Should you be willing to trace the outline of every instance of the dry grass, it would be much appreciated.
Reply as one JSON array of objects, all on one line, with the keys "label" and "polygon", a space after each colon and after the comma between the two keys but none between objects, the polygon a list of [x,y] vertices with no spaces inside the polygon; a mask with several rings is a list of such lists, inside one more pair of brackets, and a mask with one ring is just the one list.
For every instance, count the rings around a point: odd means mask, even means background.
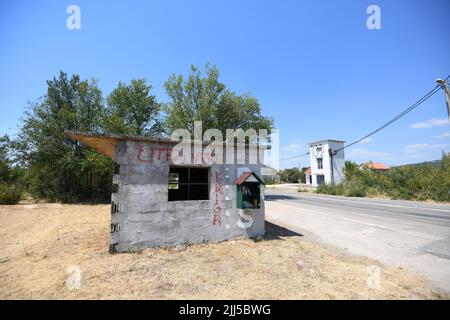
[{"label": "dry grass", "polygon": [[[449,298],[429,289],[422,279],[405,270],[382,267],[382,289],[368,289],[367,284],[367,266],[378,263],[369,259],[350,257],[337,253],[273,225],[268,225],[268,233],[263,241],[239,240],[213,244],[190,245],[183,252],[172,249],[149,249],[136,253],[109,255],[108,249],[109,205],[80,205],[36,204],[30,205],[0,206],[0,299],[181,299],[185,298],[198,299],[409,299],[424,299]],[[81,289],[69,290],[66,285],[66,269],[72,265],[78,265],[82,272]]]}]

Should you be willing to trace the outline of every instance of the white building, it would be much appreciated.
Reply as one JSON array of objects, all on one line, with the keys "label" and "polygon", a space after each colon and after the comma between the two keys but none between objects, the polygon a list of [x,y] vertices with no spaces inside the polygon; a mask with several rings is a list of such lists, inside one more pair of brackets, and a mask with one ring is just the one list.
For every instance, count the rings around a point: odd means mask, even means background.
[{"label": "white building", "polygon": [[320,141],[309,143],[310,159],[311,168],[307,173],[306,183],[310,184],[314,187],[325,184],[337,184],[343,181],[344,177],[344,166],[345,160],[344,149],[340,150],[344,145],[345,141],[335,140],[322,140]]},{"label": "white building", "polygon": [[265,165],[261,167],[261,176],[267,181],[269,181],[276,184],[280,183],[280,176],[277,171],[273,168]]}]

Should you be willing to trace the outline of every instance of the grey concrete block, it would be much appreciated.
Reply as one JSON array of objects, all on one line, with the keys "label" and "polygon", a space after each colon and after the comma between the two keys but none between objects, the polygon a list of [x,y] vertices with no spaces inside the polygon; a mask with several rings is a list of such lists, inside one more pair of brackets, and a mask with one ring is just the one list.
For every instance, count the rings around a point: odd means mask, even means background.
[{"label": "grey concrete block", "polygon": [[[116,149],[116,160],[120,165],[120,175],[113,176],[113,182],[119,184],[119,193],[112,194],[112,201],[118,205],[119,212],[111,215],[111,223],[119,226],[112,228],[117,231],[110,234],[110,243],[114,245],[117,252],[142,249],[147,247],[168,246],[175,246],[180,244],[206,242],[215,242],[242,237],[253,237],[264,234],[264,201],[261,202],[261,209],[245,213],[254,221],[251,225],[246,225],[247,219],[242,217],[236,207],[236,187],[234,183],[238,176],[238,167],[247,167],[259,174],[261,166],[250,164],[245,165],[225,164],[213,164],[210,168],[210,199],[199,201],[180,201],[168,202],[168,175],[170,167],[163,151],[158,160],[158,153],[153,152],[153,158],[151,158],[151,148],[155,150],[169,148],[168,144],[150,143],[144,144],[133,141],[120,141]],[[221,225],[213,225],[214,209],[216,202],[216,196],[220,207]],[[216,189],[216,171],[221,179],[221,188]]]}]

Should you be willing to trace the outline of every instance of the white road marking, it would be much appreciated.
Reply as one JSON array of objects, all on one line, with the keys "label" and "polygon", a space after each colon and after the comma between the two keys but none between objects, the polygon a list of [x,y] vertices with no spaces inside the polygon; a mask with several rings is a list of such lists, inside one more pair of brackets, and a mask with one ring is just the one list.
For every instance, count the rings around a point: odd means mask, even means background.
[{"label": "white road marking", "polygon": [[340,217],[340,219],[356,223],[365,225],[374,227],[383,229],[393,231],[397,231],[393,229],[388,227],[375,224],[365,222],[358,220],[351,219],[343,217]]},{"label": "white road marking", "polygon": [[[441,221],[446,217],[434,217],[426,215],[419,215],[412,213],[395,213],[398,215],[394,217],[390,217],[385,214],[393,213],[391,212],[359,207],[353,207],[342,204],[336,203],[326,203],[331,205],[341,207],[346,209],[367,211],[373,213],[381,213],[381,216],[371,216],[372,218],[376,217],[380,219],[390,219],[401,220],[401,216],[405,215],[413,217],[419,219],[425,220],[423,223],[427,223],[426,220],[435,220]],[[320,203],[316,204],[306,204],[302,203],[302,206],[309,206],[315,208],[323,208]],[[358,215],[363,217],[367,217],[369,215],[350,211],[346,213],[353,215]],[[285,203],[289,202],[298,207],[298,202],[288,201],[290,200],[284,200]],[[330,215],[322,212],[321,215],[326,214],[324,215],[330,216]]]},{"label": "white road marking", "polygon": [[437,208],[432,208],[427,206],[423,207],[419,204],[418,206],[402,204],[393,204],[382,202],[376,202],[364,200],[345,199],[341,199],[332,197],[322,196],[313,196],[307,195],[301,194],[303,195],[294,196],[299,199],[302,197],[309,199],[321,199],[333,201],[337,201],[351,203],[368,204],[378,206],[385,206],[396,207],[411,208],[428,210],[437,211],[441,211],[445,212],[450,213],[450,206],[449,209]]},{"label": "white road marking", "polygon": [[[410,221],[402,219],[401,217],[373,216],[368,216],[370,215],[354,212],[348,212],[346,213],[352,216],[359,216],[365,219],[369,217],[378,220],[382,220],[387,223],[396,225],[407,228],[406,230],[402,229],[397,229],[386,227],[385,228],[400,234],[411,236],[418,238],[424,239],[428,241],[434,241],[442,238],[439,237],[435,238],[430,238],[429,236],[425,236],[416,233],[412,233],[408,231],[411,227],[416,228],[418,223],[423,224],[434,225],[425,220],[418,222],[411,223]],[[298,206],[298,203],[294,202],[287,203],[287,201],[283,201],[284,203],[279,202],[277,203],[273,203],[273,205],[283,206],[288,207],[302,213],[313,214],[316,216],[320,215],[325,217],[335,219],[339,219],[343,218],[352,221],[357,221],[360,223],[366,224],[370,226],[374,224],[369,223],[361,222],[361,220],[353,220],[349,218],[340,217],[335,214],[331,213],[326,213],[316,210],[319,208],[316,206],[306,204],[302,204],[302,208]],[[384,212],[371,209],[361,209],[375,212],[384,213]],[[266,208],[266,214],[270,212],[270,203]],[[336,206],[340,206],[344,207],[343,205],[335,204]],[[379,225],[375,226],[384,227]],[[339,208],[334,210],[340,210]]]}]

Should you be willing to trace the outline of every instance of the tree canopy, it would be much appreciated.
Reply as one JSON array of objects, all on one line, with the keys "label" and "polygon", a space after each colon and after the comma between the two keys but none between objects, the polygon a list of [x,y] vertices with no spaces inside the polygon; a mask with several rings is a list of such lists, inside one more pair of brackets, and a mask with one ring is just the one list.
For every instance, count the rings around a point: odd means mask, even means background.
[{"label": "tree canopy", "polygon": [[0,137],[0,183],[9,182],[14,179],[13,175],[11,171],[11,161],[8,155],[10,142],[9,136],[5,135]]},{"label": "tree canopy", "polygon": [[109,133],[133,135],[158,135],[162,134],[162,128],[160,116],[160,112],[161,106],[157,101],[155,96],[149,94],[152,87],[146,84],[146,79],[137,79],[132,81],[127,85],[121,82],[118,85],[107,98],[108,103],[104,120],[105,131]]},{"label": "tree canopy", "polygon": [[[173,75],[166,81],[165,86],[169,100],[164,106],[165,115],[162,111],[162,105],[151,92],[152,88],[145,79],[135,79],[127,83],[119,82],[105,100],[96,80],[83,80],[76,74],[70,76],[62,71],[55,77],[47,82],[47,91],[39,100],[30,103],[24,114],[19,134],[12,141],[6,136],[0,138],[0,182],[18,178],[9,178],[17,166],[24,168],[22,183],[27,191],[35,197],[67,202],[91,200],[109,200],[113,167],[111,160],[86,146],[65,136],[63,131],[72,130],[106,134],[147,135],[170,135],[172,130],[181,128],[193,131],[194,121],[203,121],[203,129],[217,128],[225,132],[225,129],[270,129],[274,126],[271,118],[262,116],[258,100],[249,94],[239,95],[227,89],[225,85],[219,81],[219,72],[216,67],[207,65],[205,77],[197,67],[192,67],[186,82],[182,75]],[[0,193],[10,194],[19,192],[4,185]],[[7,155],[10,148],[14,149],[14,162]]]},{"label": "tree canopy", "polygon": [[219,81],[219,70],[214,66],[205,65],[205,76],[196,66],[191,66],[191,71],[186,80],[182,75],[173,73],[165,83],[166,92],[169,98],[169,102],[165,104],[164,109],[167,115],[165,121],[166,126],[169,133],[178,128],[183,128],[193,132],[195,121],[202,121],[202,127],[203,131],[213,128],[219,129],[225,137],[226,129],[241,129],[246,130],[252,128],[256,130],[261,129],[266,129],[270,132],[274,124],[273,119],[262,115],[260,106],[257,99],[249,94],[239,95],[229,90],[224,84]]},{"label": "tree canopy", "polygon": [[281,181],[287,183],[304,183],[305,181],[305,174],[297,168],[295,166],[294,168],[290,168],[282,170],[279,172]]},{"label": "tree canopy", "polygon": [[94,132],[101,132],[102,115],[104,110],[102,94],[95,81],[80,80],[78,75],[69,76],[62,71],[59,76],[47,82],[48,87],[47,92],[39,101],[32,103],[25,113],[21,130],[17,140],[18,158],[29,170],[27,174],[31,194],[39,198],[45,198],[51,200],[72,201],[79,201],[95,197],[104,198],[109,192],[109,188],[104,189],[110,179],[111,169],[111,161],[103,156],[80,143],[67,138],[64,134],[64,129]]}]

